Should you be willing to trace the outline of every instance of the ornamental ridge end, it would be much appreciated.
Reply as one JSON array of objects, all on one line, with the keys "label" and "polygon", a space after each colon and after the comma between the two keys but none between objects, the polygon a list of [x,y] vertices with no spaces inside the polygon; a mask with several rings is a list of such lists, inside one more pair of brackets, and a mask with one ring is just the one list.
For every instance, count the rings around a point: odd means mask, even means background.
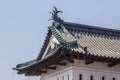
[{"label": "ornamental ridge end", "polygon": [[52,19],[48,19],[51,20],[55,21],[53,22],[59,22],[57,23],[63,24],[64,21],[58,16],[58,13],[63,13],[63,12],[58,10],[55,6],[53,6],[54,10],[51,10],[53,11],[49,13],[52,14]]}]

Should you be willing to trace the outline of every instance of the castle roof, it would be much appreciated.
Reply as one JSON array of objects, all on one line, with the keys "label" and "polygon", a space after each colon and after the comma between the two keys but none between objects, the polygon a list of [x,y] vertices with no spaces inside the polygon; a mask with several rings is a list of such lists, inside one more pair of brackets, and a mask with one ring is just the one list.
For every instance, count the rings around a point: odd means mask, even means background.
[{"label": "castle roof", "polygon": [[[112,64],[107,65],[110,67],[116,64],[120,64],[120,30],[116,30],[104,28],[96,27],[87,25],[71,23],[65,22],[63,32],[62,32],[55,27],[53,26],[49,27],[48,33],[44,43],[43,47],[40,52],[37,59],[30,61],[25,63],[19,64],[16,66],[16,70],[18,70],[18,73],[21,74],[23,73],[31,75],[35,75],[39,72],[44,68],[46,68],[46,66],[50,66],[51,65],[56,64],[65,59],[66,59],[72,63],[75,61],[72,59],[76,59],[89,60],[86,64],[92,63],[93,61],[110,63]],[[58,40],[60,44],[57,44],[54,49],[49,49],[51,50],[47,51],[47,54],[51,54],[51,55],[42,59],[43,54],[44,54],[49,42],[52,35]],[[38,70],[34,72],[33,68],[38,67],[38,65],[41,69],[38,71]],[[29,70],[33,71],[31,74]],[[112,63],[110,62],[114,62]]]},{"label": "castle roof", "polygon": [[[57,19],[59,19],[58,17],[54,22],[53,25],[49,27],[48,33],[42,48],[37,58],[34,60],[19,64],[14,69],[18,71],[18,74],[24,74],[29,76],[34,75],[39,75],[42,73],[46,73],[46,70],[43,69],[55,69],[56,67],[51,65],[66,65],[66,62],[63,61],[66,60],[72,63],[74,63],[74,59],[84,60],[86,61],[85,64],[90,64],[96,61],[97,62],[108,63],[108,67],[110,67],[120,64],[120,30],[109,29],[105,28],[98,27],[87,25],[73,23],[60,21],[58,20]],[[49,47],[51,42],[51,38],[52,39],[55,38],[57,42],[55,43],[53,48]]]}]

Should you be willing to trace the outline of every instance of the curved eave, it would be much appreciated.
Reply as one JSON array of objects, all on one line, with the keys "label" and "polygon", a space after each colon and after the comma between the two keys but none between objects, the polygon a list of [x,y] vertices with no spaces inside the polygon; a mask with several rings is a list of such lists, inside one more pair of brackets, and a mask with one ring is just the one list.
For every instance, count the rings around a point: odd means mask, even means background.
[{"label": "curved eave", "polygon": [[[86,53],[80,52],[65,48],[61,47],[63,48],[60,48],[53,54],[48,57],[47,57],[44,59],[40,60],[34,64],[29,66],[30,67],[23,68],[18,70],[18,74],[27,74],[28,76],[35,75],[39,75],[43,73],[39,71],[43,70],[41,69],[47,69],[47,67],[50,67],[48,66],[53,65],[60,62],[60,61],[65,60],[65,59],[69,61],[66,57],[68,57],[68,54],[71,61],[72,60],[76,59],[81,60],[85,60],[87,62],[88,60],[88,62],[92,60],[93,62],[97,62],[108,63],[108,64],[112,62],[117,62],[117,64],[120,64],[120,58],[114,58],[110,57],[102,56],[95,55],[87,54],[87,51]],[[63,53],[64,54],[61,53],[62,51]],[[40,72],[37,72],[38,71]]]},{"label": "curved eave", "polygon": [[[29,71],[33,70],[34,73],[34,69],[38,68],[39,66],[40,69],[44,68],[46,64],[45,63],[50,61],[48,60],[50,60],[54,57],[55,59],[55,57],[60,55],[57,53],[61,51],[61,47],[60,47],[56,49],[57,50],[53,52],[55,53],[53,53],[49,56],[45,58],[40,60],[36,60],[36,63],[33,64],[25,67],[20,68],[16,68],[14,69],[18,71],[18,74],[23,74],[28,72]],[[54,60],[53,59],[53,61],[54,61]]]}]

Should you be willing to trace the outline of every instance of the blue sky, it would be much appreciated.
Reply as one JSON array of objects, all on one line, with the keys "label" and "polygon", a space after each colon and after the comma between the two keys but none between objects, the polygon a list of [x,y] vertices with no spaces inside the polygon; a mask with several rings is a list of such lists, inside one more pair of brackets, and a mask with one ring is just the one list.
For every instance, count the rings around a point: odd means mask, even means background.
[{"label": "blue sky", "polygon": [[0,68],[0,79],[3,80],[39,80],[39,77],[27,77],[23,75],[17,75],[15,70],[14,72],[12,69],[16,64],[31,60],[36,58],[42,46],[48,29],[47,27],[51,25],[51,21],[47,21],[52,17],[49,13],[53,8],[53,6],[56,6],[59,10],[63,11],[63,14],[60,14],[60,15],[64,21],[77,23],[91,25],[103,27],[107,28],[120,29],[120,4],[119,6],[120,2],[119,0],[0,0],[0,55],[1,53],[0,60],[1,65]]}]

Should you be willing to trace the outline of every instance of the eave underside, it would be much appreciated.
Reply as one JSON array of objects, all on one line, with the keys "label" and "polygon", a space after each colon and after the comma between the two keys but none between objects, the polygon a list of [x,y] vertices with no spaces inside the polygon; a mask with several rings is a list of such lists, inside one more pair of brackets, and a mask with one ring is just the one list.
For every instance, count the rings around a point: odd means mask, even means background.
[{"label": "eave underside", "polygon": [[[73,51],[67,50],[62,48],[58,48],[60,49],[52,55],[48,57],[43,60],[42,60],[36,64],[29,67],[18,70],[18,74],[25,74],[27,76],[37,76],[42,74],[43,73],[47,73],[47,70],[50,69],[54,69],[54,70],[56,69],[55,65],[59,65],[63,66],[63,65],[65,66],[67,62],[65,61],[69,61],[70,63],[74,63],[74,59],[83,60],[85,60],[85,64],[87,65],[93,63],[93,62],[97,62],[108,63],[108,67],[112,67],[118,64],[120,64],[120,59],[107,57],[97,56],[85,54]],[[51,66],[54,65],[54,67]]]}]

